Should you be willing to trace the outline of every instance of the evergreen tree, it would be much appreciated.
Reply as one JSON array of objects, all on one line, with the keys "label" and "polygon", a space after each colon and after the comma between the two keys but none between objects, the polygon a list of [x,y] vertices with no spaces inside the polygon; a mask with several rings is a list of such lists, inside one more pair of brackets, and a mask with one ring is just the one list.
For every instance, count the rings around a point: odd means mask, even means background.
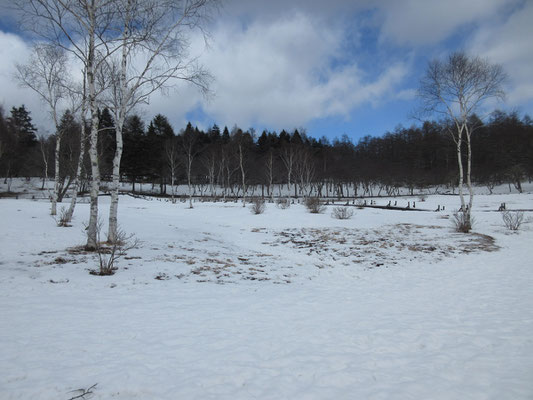
[{"label": "evergreen tree", "polygon": [[212,128],[211,128],[208,133],[210,143],[216,143],[221,140],[221,135],[220,128],[216,125],[218,124],[214,124]]},{"label": "evergreen tree", "polygon": [[23,106],[11,108],[11,115],[7,120],[7,128],[9,139],[6,141],[11,144],[12,154],[9,158],[9,162],[10,176],[29,176],[33,174],[37,174],[38,164],[37,159],[38,155],[36,134],[37,130],[33,124],[29,111]]},{"label": "evergreen tree", "polygon": [[167,140],[174,137],[174,131],[167,118],[161,114],[157,114],[150,123],[147,132],[146,154],[147,154],[146,160],[148,165],[147,171],[152,180],[153,181],[158,180],[160,185],[160,191],[162,195],[165,191],[166,187],[165,182],[167,167],[166,169],[167,164],[165,158],[165,151],[164,147]]},{"label": "evergreen tree", "polygon": [[225,125],[222,136],[222,140],[223,144],[225,144],[229,143],[230,139],[230,134],[228,129]]},{"label": "evergreen tree", "polygon": [[152,121],[151,121],[147,132],[149,136],[156,136],[168,138],[174,135],[174,131],[172,127],[169,122],[167,117],[161,114],[157,114]]},{"label": "evergreen tree", "polygon": [[143,176],[149,168],[148,157],[146,157],[146,150],[148,142],[145,132],[144,123],[138,115],[132,115],[126,118],[123,129],[124,141],[124,147],[121,164],[121,168],[122,174],[128,177],[131,181],[133,186],[132,188],[135,192],[135,184],[141,180]]},{"label": "evergreen tree", "polygon": [[8,119],[8,126],[17,137],[18,143],[25,147],[30,147],[34,146],[37,142],[36,134],[37,130],[33,124],[30,116],[30,112],[26,109],[24,105],[19,106],[21,107],[13,107],[11,111],[11,115]]}]

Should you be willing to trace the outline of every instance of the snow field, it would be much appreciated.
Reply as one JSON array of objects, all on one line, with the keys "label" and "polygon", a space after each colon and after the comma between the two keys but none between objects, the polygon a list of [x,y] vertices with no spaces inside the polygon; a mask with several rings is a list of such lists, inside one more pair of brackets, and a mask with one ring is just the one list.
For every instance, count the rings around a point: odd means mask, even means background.
[{"label": "snow field", "polygon": [[[97,384],[92,399],[359,399],[528,399],[533,397],[533,272],[531,263],[532,223],[513,235],[503,228],[500,214],[492,211],[505,201],[509,208],[532,209],[532,194],[476,196],[476,233],[493,237],[496,250],[474,235],[457,235],[450,229],[449,213],[457,206],[456,196],[430,196],[416,207],[430,209],[446,204],[446,212],[406,212],[356,208],[353,219],[342,221],[330,218],[331,207],[322,215],[310,215],[300,204],[283,211],[269,204],[264,215],[253,215],[239,203],[196,203],[192,210],[185,205],[120,197],[119,219],[125,232],[135,233],[141,244],[121,260],[115,276],[93,277],[87,270],[98,266],[92,254],[70,254],[67,249],[84,243],[83,222],[88,216],[88,204],[79,204],[72,228],[57,228],[48,213],[48,202],[4,199],[0,201],[0,297],[0,399],[70,399],[73,390]],[[109,198],[100,198],[101,216],[105,222]],[[389,199],[377,199],[378,204],[386,204]]]}]

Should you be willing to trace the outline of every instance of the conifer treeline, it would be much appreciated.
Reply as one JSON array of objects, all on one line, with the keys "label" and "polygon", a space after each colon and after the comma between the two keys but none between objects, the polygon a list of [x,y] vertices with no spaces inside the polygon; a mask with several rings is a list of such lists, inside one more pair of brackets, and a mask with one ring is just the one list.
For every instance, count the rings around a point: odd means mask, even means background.
[{"label": "conifer treeline", "polygon": [[[430,186],[456,186],[457,168],[454,144],[444,123],[424,122],[421,126],[401,127],[380,137],[367,136],[354,143],[346,136],[329,142],[326,138],[316,139],[296,130],[275,132],[264,131],[259,134],[252,129],[245,131],[235,125],[231,130],[213,125],[207,132],[189,124],[176,133],[164,115],[157,115],[147,126],[138,115],[132,115],[127,119],[124,129],[124,151],[122,161],[122,180],[132,182],[138,191],[138,183],[157,183],[161,194],[169,193],[167,187],[170,183],[196,185],[198,194],[211,195],[215,187],[223,188],[224,194],[237,195],[250,188],[263,188],[254,194],[277,195],[271,190],[275,184],[288,184],[293,195],[317,194],[322,196],[334,189],[335,195],[392,194],[400,187],[419,188]],[[476,183],[485,185],[491,189],[495,184],[508,183],[521,190],[520,181],[533,178],[533,121],[527,116],[520,118],[517,114],[495,111],[486,124],[480,124],[473,136],[473,177]],[[22,106],[12,109],[9,118],[0,111],[0,173],[5,177],[52,175],[54,136],[39,138],[28,111]],[[65,112],[60,126],[65,133],[61,153],[61,175],[65,185],[73,173],[79,151],[79,124],[71,113]],[[103,180],[110,177],[114,150],[113,118],[105,108],[100,114],[99,160]],[[85,179],[90,170],[87,166],[85,170]]]}]

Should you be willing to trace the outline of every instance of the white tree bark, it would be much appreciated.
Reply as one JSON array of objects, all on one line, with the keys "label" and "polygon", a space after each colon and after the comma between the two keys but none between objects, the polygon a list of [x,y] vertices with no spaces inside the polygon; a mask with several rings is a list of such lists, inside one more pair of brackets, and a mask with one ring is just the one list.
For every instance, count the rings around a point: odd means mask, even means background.
[{"label": "white tree bark", "polygon": [[246,177],[244,165],[244,153],[243,144],[241,141],[238,145],[239,165],[241,173],[242,182],[243,198],[243,207],[247,206],[246,205],[246,196],[247,192],[246,183]]},{"label": "white tree bark", "polygon": [[211,147],[207,152],[206,156],[202,158],[202,162],[207,172],[209,186],[210,195],[213,199],[215,195],[215,190],[216,168],[216,153]]},{"label": "white tree bark", "polygon": [[111,194],[111,199],[109,215],[109,225],[107,242],[111,243],[115,243],[117,239],[118,229],[118,210],[120,177],[120,166],[123,149],[123,127],[126,115],[129,96],[126,78],[127,71],[128,49],[127,42],[129,38],[129,27],[132,17],[131,13],[132,1],[128,0],[124,22],[121,58],[118,87],[119,85],[119,93],[114,97],[119,99],[115,105],[115,136],[116,146],[113,160],[112,181],[110,190]]},{"label": "white tree bark", "polygon": [[85,153],[85,149],[86,133],[85,111],[82,106],[81,128],[80,139],[80,150],[76,172],[73,184],[70,206],[67,212],[66,218],[68,222],[72,220],[73,215],[77,202],[78,193],[80,188],[80,181],[84,158]]},{"label": "white tree bark", "polygon": [[171,175],[171,200],[173,204],[176,202],[175,196],[176,192],[175,183],[176,172],[178,167],[178,153],[177,153],[175,137],[172,137],[167,140],[165,144],[165,151],[168,165]]},{"label": "white tree bark", "polygon": [[56,142],[54,154],[55,158],[54,164],[55,166],[54,185],[54,189],[52,194],[51,211],[50,215],[57,215],[57,202],[59,193],[60,185],[60,153],[62,133],[59,128],[57,121],[55,121],[56,125]]},{"label": "white tree bark", "polygon": [[83,83],[80,95],[81,102],[80,107],[80,149],[76,171],[74,178],[71,199],[70,205],[66,215],[66,222],[71,222],[77,202],[78,193],[80,188],[80,181],[85,154],[86,134],[86,122],[87,104],[86,81],[86,74],[84,68],[82,72],[83,78]]},{"label": "white tree bark", "polygon": [[268,198],[269,196],[272,202],[273,200],[273,169],[274,171],[273,164],[273,153],[270,149],[266,164],[268,183],[268,188],[267,192]]},{"label": "white tree bark", "polygon": [[109,216],[109,225],[107,241],[110,243],[115,243],[117,237],[118,227],[118,207],[119,199],[120,177],[120,165],[123,149],[123,143],[122,130],[124,122],[124,118],[121,118],[115,122],[115,133],[116,147],[113,160],[112,179],[110,190],[111,198]]},{"label": "white tree bark", "polygon": [[[45,186],[45,183],[48,179],[48,153],[46,143],[44,136],[39,137],[39,142],[42,158],[43,158],[44,168],[43,180],[41,189],[44,190]],[[1,142],[0,143],[0,160],[2,155]]]},{"label": "white tree bark", "polygon": [[291,196],[291,181],[294,164],[294,150],[293,145],[289,144],[283,147],[283,151],[281,155],[281,158],[286,168],[287,174],[287,181],[288,193],[287,197],[290,198]]},{"label": "white tree bark", "polygon": [[463,188],[464,176],[464,171],[462,159],[462,131],[460,130],[456,138],[454,135],[454,140],[456,144],[456,151],[458,163],[458,190],[460,198],[461,208],[463,210],[465,210],[464,192]]},{"label": "white tree bark", "polygon": [[193,156],[191,147],[190,149],[189,147],[187,154],[187,181],[188,185],[189,201],[189,208],[193,209],[192,196],[192,187],[191,183],[192,183],[191,177],[192,169]]},{"label": "white tree bark", "polygon": [[471,178],[472,159],[471,136],[471,131],[467,124],[465,128],[467,141],[467,174],[466,179],[467,187],[469,192],[469,196],[468,213],[472,209],[473,203],[474,193]]},{"label": "white tree bark", "polygon": [[98,157],[98,114],[95,69],[95,31],[96,27],[95,14],[95,9],[89,7],[87,11],[89,24],[88,31],[89,37],[87,53],[86,66],[87,83],[89,92],[88,98],[91,117],[90,145],[89,152],[91,167],[90,196],[90,212],[89,221],[87,229],[87,238],[86,249],[95,250],[98,245],[98,198],[100,182],[100,177]]}]

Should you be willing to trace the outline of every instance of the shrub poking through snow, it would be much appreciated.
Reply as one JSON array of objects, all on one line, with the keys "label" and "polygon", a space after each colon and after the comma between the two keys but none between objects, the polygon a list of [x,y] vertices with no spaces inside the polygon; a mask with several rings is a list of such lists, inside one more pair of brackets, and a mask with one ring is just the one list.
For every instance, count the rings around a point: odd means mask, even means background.
[{"label": "shrub poking through snow", "polygon": [[276,201],[276,206],[281,209],[286,209],[290,207],[290,199],[288,198],[278,198]]},{"label": "shrub poking through snow", "polygon": [[310,213],[319,214],[317,213],[322,213],[324,212],[326,208],[320,200],[319,198],[315,197],[310,197],[306,199],[304,204]]},{"label": "shrub poking through snow", "polygon": [[514,231],[518,230],[524,221],[524,213],[521,211],[506,211],[502,213],[502,218],[503,222],[507,229]]},{"label": "shrub poking through snow", "polygon": [[345,206],[344,207],[338,206],[340,207],[334,207],[332,211],[332,218],[340,219],[342,220],[349,219],[354,215],[354,211],[350,208]]},{"label": "shrub poking through snow", "polygon": [[59,217],[56,221],[58,227],[70,227],[71,225],[70,226],[71,219],[68,212],[68,209],[62,206],[59,212]]},{"label": "shrub poking through snow", "polygon": [[453,215],[453,219],[452,221],[457,232],[466,233],[470,232],[472,228],[474,223],[474,219],[469,212],[462,211],[456,211]]},{"label": "shrub poking through snow", "polygon": [[257,197],[252,200],[252,204],[250,207],[251,212],[256,215],[261,214],[264,212],[266,207],[265,200],[262,198]]},{"label": "shrub poking through snow", "polygon": [[97,228],[97,237],[96,252],[98,256],[99,269],[90,271],[91,275],[106,276],[113,275],[117,269],[116,262],[122,257],[126,255],[128,251],[134,248],[138,245],[139,241],[135,238],[133,234],[127,235],[122,229],[117,229],[116,241],[112,243],[104,242],[100,241],[101,222],[99,222]]}]

